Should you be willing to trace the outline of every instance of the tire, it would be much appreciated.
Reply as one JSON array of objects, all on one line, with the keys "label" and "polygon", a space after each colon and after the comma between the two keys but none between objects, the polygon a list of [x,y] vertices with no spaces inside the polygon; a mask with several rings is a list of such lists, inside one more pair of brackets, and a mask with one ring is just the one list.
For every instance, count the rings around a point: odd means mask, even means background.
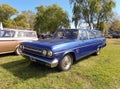
[{"label": "tire", "polygon": [[98,49],[96,50],[95,55],[99,55],[100,53],[100,48],[96,48]]},{"label": "tire", "polygon": [[61,59],[58,65],[59,70],[62,71],[66,71],[70,69],[73,63],[73,59],[72,55],[68,54],[64,56],[62,60]]},{"label": "tire", "polygon": [[15,51],[16,55],[21,55],[21,51],[19,47],[20,46],[18,46]]}]

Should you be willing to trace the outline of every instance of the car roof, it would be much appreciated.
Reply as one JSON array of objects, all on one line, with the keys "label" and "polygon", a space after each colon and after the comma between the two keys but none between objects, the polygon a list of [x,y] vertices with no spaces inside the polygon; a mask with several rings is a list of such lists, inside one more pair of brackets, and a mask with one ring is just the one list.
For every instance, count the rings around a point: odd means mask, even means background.
[{"label": "car roof", "polygon": [[98,30],[94,29],[90,30],[90,29],[78,28],[65,28],[65,30],[83,30],[95,32],[101,32]]},{"label": "car roof", "polygon": [[94,29],[90,31],[97,32],[102,32],[99,30]]},{"label": "car roof", "polygon": [[18,29],[12,29],[6,28],[4,29],[3,28],[3,32],[4,30],[8,31],[19,31],[30,32],[34,32],[36,31],[30,30],[22,29],[24,30]]}]

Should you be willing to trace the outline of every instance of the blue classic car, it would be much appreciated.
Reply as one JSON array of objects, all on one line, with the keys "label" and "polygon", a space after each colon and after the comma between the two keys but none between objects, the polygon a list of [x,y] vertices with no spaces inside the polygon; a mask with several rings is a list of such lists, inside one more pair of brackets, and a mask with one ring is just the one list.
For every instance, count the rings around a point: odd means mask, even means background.
[{"label": "blue classic car", "polygon": [[73,62],[81,59],[82,58],[94,53],[94,54],[98,55],[100,53],[100,49],[105,46],[106,46],[106,39],[102,36],[101,32],[97,30],[83,29],[60,29],[56,31],[51,39],[42,40],[31,42],[25,42],[21,43],[20,47],[21,51],[21,54],[24,56],[29,57],[30,60],[37,61],[41,62],[48,66],[53,67],[58,67],[60,70],[65,71],[70,69]]}]

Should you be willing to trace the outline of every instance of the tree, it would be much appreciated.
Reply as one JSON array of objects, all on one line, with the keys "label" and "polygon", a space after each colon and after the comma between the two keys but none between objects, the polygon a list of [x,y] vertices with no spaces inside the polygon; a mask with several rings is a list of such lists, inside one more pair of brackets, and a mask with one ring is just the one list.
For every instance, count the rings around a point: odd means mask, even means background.
[{"label": "tree", "polygon": [[17,28],[16,23],[15,24],[14,20],[10,19],[6,20],[4,22],[4,27],[11,28]]},{"label": "tree", "polygon": [[55,4],[51,6],[38,6],[37,9],[37,15],[35,19],[35,22],[34,29],[38,31],[39,32],[47,32],[48,31],[53,32],[60,27],[69,27],[70,26],[68,16],[68,15],[65,11],[64,12],[62,8]]},{"label": "tree", "polygon": [[110,29],[111,33],[112,32],[120,33],[120,20],[116,19],[115,18],[112,22]]},{"label": "tree", "polygon": [[0,20],[3,24],[4,27],[7,27],[7,25],[5,25],[5,21],[9,20],[11,17],[12,16],[18,13],[18,11],[12,7],[6,4],[2,4],[1,6],[0,4]]},{"label": "tree", "polygon": [[111,22],[106,22],[108,23],[104,23],[104,32],[103,33],[107,35],[109,34],[109,31],[111,26]]},{"label": "tree", "polygon": [[35,17],[36,17],[35,13],[33,11],[29,10],[27,11],[22,11],[22,15],[25,15],[26,17],[26,21],[29,25],[29,28],[32,29],[34,28]]},{"label": "tree", "polygon": [[22,13],[18,15],[14,18],[14,20],[16,24],[17,28],[22,28],[33,29],[35,17],[35,13],[29,10],[27,11],[22,11]]},{"label": "tree", "polygon": [[115,2],[112,0],[70,0],[70,2],[73,6],[73,22],[75,23],[75,27],[77,27],[79,22],[84,22],[88,24],[91,30],[93,26],[93,28],[99,28],[97,29],[104,28],[100,26],[103,26],[104,22],[106,22],[110,20],[113,14],[112,9],[115,5]]},{"label": "tree", "polygon": [[14,22],[17,24],[15,24],[17,28],[23,29],[24,28],[29,28],[29,24],[27,22],[27,17],[25,15],[21,14],[20,15],[16,15],[18,16],[14,18]]}]

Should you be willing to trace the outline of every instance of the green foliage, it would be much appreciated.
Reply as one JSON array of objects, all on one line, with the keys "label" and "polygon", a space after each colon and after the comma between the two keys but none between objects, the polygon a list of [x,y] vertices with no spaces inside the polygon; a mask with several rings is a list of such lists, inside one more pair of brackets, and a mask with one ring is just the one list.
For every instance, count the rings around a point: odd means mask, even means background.
[{"label": "green foliage", "polygon": [[110,29],[110,31],[120,33],[120,20],[116,19],[115,18],[112,22]]},{"label": "green foliage", "polygon": [[80,61],[76,62],[78,63],[73,64],[72,68],[68,71],[64,72],[58,72],[56,68],[51,69],[38,63],[32,63],[24,58],[20,56],[16,56],[12,54],[0,55],[0,88],[3,89],[119,89],[120,87],[120,54],[120,39],[109,39],[111,40],[107,40],[107,46],[101,50],[101,54],[98,56],[94,56],[92,55],[86,58],[84,58]]},{"label": "green foliage", "polygon": [[15,21],[11,19],[7,19],[9,20],[5,20],[4,23],[4,27],[11,28],[16,28],[17,27]]},{"label": "green foliage", "polygon": [[[2,4],[2,5],[0,5],[0,22],[2,22],[3,23],[3,27],[7,27],[7,25],[4,24],[6,23],[6,20],[9,20],[11,16],[12,16],[18,13],[18,11],[15,9],[7,4]],[[9,22],[9,21],[8,22]]]},{"label": "green foliage", "polygon": [[16,24],[17,28],[29,28],[29,24],[27,22],[27,17],[25,15],[21,14],[20,15],[16,15],[18,16],[14,18],[14,20]]},{"label": "green foliage", "polygon": [[111,26],[111,23],[104,23],[104,29],[103,33],[105,34],[109,34],[109,30]]},{"label": "green foliage", "polygon": [[14,18],[14,20],[16,24],[17,28],[24,28],[33,29],[35,16],[35,13],[29,10],[27,11],[22,11],[22,13],[18,15],[16,15],[18,16]]},{"label": "green foliage", "polygon": [[0,22],[4,23],[3,24],[3,27],[12,28],[20,28],[20,29],[24,28],[33,29],[35,16],[35,13],[29,10],[27,11],[21,11],[23,12],[15,17],[16,18],[11,19],[12,16],[17,14],[19,12],[17,10],[10,6],[6,4],[2,4],[1,6],[0,4]]},{"label": "green foliage", "polygon": [[51,6],[38,6],[37,9],[37,15],[35,19],[35,22],[34,29],[38,31],[39,32],[47,32],[48,31],[53,32],[60,27],[69,27],[70,26],[69,23],[68,15],[65,11],[64,12],[62,8],[55,4]]},{"label": "green foliage", "polygon": [[115,2],[112,0],[70,0],[70,1],[73,6],[73,23],[74,21],[76,28],[78,25],[78,24],[82,22],[83,24],[84,22],[88,24],[90,28],[95,27],[93,28],[97,28],[99,29],[104,27],[99,27],[102,25],[100,24],[110,20],[113,14],[112,9],[115,5]]},{"label": "green foliage", "polygon": [[36,15],[33,11],[29,10],[27,11],[22,11],[22,15],[25,15],[26,17],[26,23],[28,24],[30,29],[33,29],[34,27],[35,19]]}]

